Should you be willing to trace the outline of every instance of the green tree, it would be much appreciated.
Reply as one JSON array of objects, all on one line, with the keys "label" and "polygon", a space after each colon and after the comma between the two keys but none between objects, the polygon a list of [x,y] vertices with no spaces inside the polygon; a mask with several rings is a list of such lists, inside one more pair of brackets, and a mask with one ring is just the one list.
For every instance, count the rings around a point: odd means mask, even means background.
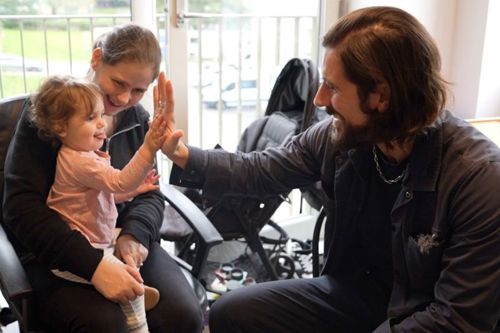
[{"label": "green tree", "polygon": [[38,0],[2,0],[0,4],[0,15],[15,15],[32,14],[36,13],[35,5],[37,4]]}]

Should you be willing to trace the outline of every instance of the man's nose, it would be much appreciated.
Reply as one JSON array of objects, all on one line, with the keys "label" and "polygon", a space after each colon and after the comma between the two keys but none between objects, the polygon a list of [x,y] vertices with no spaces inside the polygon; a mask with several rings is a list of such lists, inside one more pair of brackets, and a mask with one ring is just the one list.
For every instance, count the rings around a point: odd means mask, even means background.
[{"label": "man's nose", "polygon": [[330,100],[326,89],[325,88],[324,84],[320,84],[320,85],[317,92],[314,98],[314,105],[317,107],[322,107],[329,106]]}]

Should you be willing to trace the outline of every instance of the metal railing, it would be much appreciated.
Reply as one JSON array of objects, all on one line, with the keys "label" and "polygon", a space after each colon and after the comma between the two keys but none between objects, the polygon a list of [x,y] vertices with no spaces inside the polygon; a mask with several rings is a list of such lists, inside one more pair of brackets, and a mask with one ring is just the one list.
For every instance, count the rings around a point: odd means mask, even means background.
[{"label": "metal railing", "polygon": [[[178,18],[178,23],[187,25],[189,44],[190,74],[189,107],[190,113],[196,112],[198,121],[190,125],[189,133],[190,141],[208,149],[218,142],[229,150],[234,150],[242,132],[250,122],[263,114],[274,82],[279,71],[290,58],[297,57],[308,58],[316,60],[318,55],[319,25],[317,16],[281,16],[225,14],[186,13]],[[226,90],[233,83],[232,93]]]},{"label": "metal railing", "polygon": [[[48,75],[59,73],[81,75],[88,69],[88,64],[94,38],[103,30],[115,25],[131,21],[131,15],[99,15],[0,15],[0,21],[2,28],[2,39],[8,41],[10,45],[2,45],[2,51],[0,61],[0,97],[30,92],[38,87],[40,79]],[[57,49],[53,50],[49,48],[57,44]],[[36,43],[36,48],[28,43]]]}]

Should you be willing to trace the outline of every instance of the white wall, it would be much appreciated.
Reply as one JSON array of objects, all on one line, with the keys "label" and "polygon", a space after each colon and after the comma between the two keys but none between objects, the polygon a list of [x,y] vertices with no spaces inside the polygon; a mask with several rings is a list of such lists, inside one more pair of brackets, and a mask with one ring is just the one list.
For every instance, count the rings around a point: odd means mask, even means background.
[{"label": "white wall", "polygon": [[477,0],[473,1],[463,0],[458,0],[457,4],[455,33],[453,37],[454,41],[452,64],[452,74],[449,79],[453,85],[454,98],[454,102],[451,107],[454,112],[465,118],[474,118],[477,112],[477,103],[479,94],[484,42],[484,38],[486,27],[486,20],[489,0]]},{"label": "white wall", "polygon": [[449,108],[455,113],[465,118],[492,116],[500,116],[500,52],[500,47],[497,41],[500,30],[500,0],[404,0],[350,0],[345,2],[346,8],[350,11],[362,7],[378,5],[392,6],[404,9],[421,21],[435,40],[439,48],[442,59],[442,73],[444,78],[451,83],[450,89],[452,94],[449,103]]},{"label": "white wall", "polygon": [[496,0],[491,0],[489,3],[483,54],[479,87],[477,110],[476,116],[481,117],[500,116],[500,45],[499,41],[500,29],[500,1]]},{"label": "white wall", "polygon": [[350,11],[360,8],[370,6],[391,6],[400,8],[408,12],[414,16],[424,25],[435,40],[439,48],[442,59],[442,72],[445,77],[449,77],[451,69],[451,53],[453,37],[453,33],[455,24],[455,6],[456,0],[407,0],[403,1],[399,0],[352,0],[347,2],[348,4],[347,9]]}]

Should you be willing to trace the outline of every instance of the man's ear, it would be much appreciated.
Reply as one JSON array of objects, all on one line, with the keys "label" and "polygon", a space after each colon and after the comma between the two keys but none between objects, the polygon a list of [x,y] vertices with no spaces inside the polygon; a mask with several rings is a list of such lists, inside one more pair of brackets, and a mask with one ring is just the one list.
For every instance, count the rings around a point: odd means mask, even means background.
[{"label": "man's ear", "polygon": [[377,85],[374,92],[370,93],[368,99],[369,105],[372,110],[376,109],[379,112],[384,112],[389,109],[390,99],[390,89],[387,83],[383,82],[378,84]]},{"label": "man's ear", "polygon": [[99,46],[92,51],[91,62],[91,68],[95,71],[96,68],[101,61],[102,59],[102,50]]}]

